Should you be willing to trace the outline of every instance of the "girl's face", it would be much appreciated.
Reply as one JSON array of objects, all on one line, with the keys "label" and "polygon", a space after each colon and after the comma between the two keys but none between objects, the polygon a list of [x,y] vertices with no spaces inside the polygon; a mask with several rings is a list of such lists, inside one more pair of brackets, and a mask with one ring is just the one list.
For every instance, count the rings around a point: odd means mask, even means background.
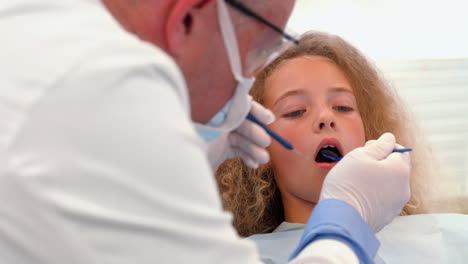
[{"label": "girl's face", "polygon": [[[353,89],[342,71],[331,61],[323,57],[315,56],[303,56],[286,61],[269,76],[265,84],[265,106],[273,111],[277,120],[269,127],[290,142],[296,149],[305,154],[311,156],[309,161],[286,149],[275,141],[270,145],[271,164],[273,168],[278,186],[281,192],[287,220],[288,212],[294,208],[313,207],[318,200],[323,181],[327,174],[337,162],[331,162],[319,155],[319,151],[323,148],[338,152],[342,157],[352,150],[365,144],[365,134],[363,124],[354,95]],[[310,214],[308,210],[306,220]]]}]

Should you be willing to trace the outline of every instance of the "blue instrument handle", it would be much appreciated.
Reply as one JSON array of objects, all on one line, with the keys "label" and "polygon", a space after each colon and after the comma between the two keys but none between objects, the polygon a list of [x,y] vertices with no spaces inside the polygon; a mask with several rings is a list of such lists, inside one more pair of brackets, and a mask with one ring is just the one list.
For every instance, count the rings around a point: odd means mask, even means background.
[{"label": "blue instrument handle", "polygon": [[401,153],[410,151],[414,150],[411,148],[405,148],[401,149],[395,149],[391,152],[397,152]]},{"label": "blue instrument handle", "polygon": [[269,128],[265,125],[259,121],[250,113],[247,115],[247,119],[257,124],[265,130],[270,136],[281,144],[281,145],[290,150],[292,150],[294,149],[291,143],[284,139]]}]

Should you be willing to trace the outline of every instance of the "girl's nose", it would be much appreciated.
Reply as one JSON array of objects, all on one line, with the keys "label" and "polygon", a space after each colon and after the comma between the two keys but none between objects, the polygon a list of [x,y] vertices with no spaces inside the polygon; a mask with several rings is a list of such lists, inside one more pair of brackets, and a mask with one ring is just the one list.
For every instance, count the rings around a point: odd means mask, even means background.
[{"label": "girl's nose", "polygon": [[314,125],[314,129],[317,133],[326,130],[330,129],[332,130],[336,128],[336,123],[335,118],[331,110],[326,108],[324,109],[320,109],[315,123]]},{"label": "girl's nose", "polygon": [[325,120],[327,121],[323,121],[319,123],[319,129],[321,130],[327,127],[334,128],[335,128],[335,122],[331,120]]}]

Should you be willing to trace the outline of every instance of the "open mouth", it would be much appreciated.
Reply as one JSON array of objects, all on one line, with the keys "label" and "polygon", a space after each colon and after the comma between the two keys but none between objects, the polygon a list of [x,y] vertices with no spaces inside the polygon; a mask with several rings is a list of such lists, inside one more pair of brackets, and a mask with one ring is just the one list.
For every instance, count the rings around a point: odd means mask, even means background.
[{"label": "open mouth", "polygon": [[341,153],[340,152],[336,146],[332,145],[324,145],[318,152],[316,157],[315,160],[316,162],[321,163],[329,163],[336,162],[336,160],[333,160],[321,154],[323,154],[323,153],[331,157],[342,157]]}]

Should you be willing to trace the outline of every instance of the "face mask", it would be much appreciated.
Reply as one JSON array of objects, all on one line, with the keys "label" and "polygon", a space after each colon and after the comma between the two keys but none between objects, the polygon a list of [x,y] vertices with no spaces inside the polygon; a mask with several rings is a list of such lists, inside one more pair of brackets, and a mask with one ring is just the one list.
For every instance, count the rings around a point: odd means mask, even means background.
[{"label": "face mask", "polygon": [[[244,82],[239,82],[236,88],[233,96],[225,105],[219,112],[217,112],[206,124],[194,123],[198,133],[207,142],[211,141],[219,136],[224,132],[229,131],[239,126],[242,122],[250,109],[250,96],[247,94],[252,86],[254,79],[244,78]],[[236,109],[231,109],[231,104],[238,109],[248,109],[244,115],[244,111],[236,111]],[[228,130],[231,121],[234,127]],[[229,122],[226,121],[229,114],[231,117]],[[236,127],[235,124],[239,124]]]},{"label": "face mask", "polygon": [[231,71],[238,83],[233,96],[217,114],[206,124],[194,123],[198,132],[206,141],[210,141],[225,132],[231,131],[239,126],[245,119],[250,109],[250,104],[251,100],[248,93],[254,81],[254,78],[245,78],[242,74],[241,60],[235,32],[232,22],[228,12],[228,8],[224,0],[217,0],[218,12],[218,17],[225,48],[227,52],[230,64]]}]

